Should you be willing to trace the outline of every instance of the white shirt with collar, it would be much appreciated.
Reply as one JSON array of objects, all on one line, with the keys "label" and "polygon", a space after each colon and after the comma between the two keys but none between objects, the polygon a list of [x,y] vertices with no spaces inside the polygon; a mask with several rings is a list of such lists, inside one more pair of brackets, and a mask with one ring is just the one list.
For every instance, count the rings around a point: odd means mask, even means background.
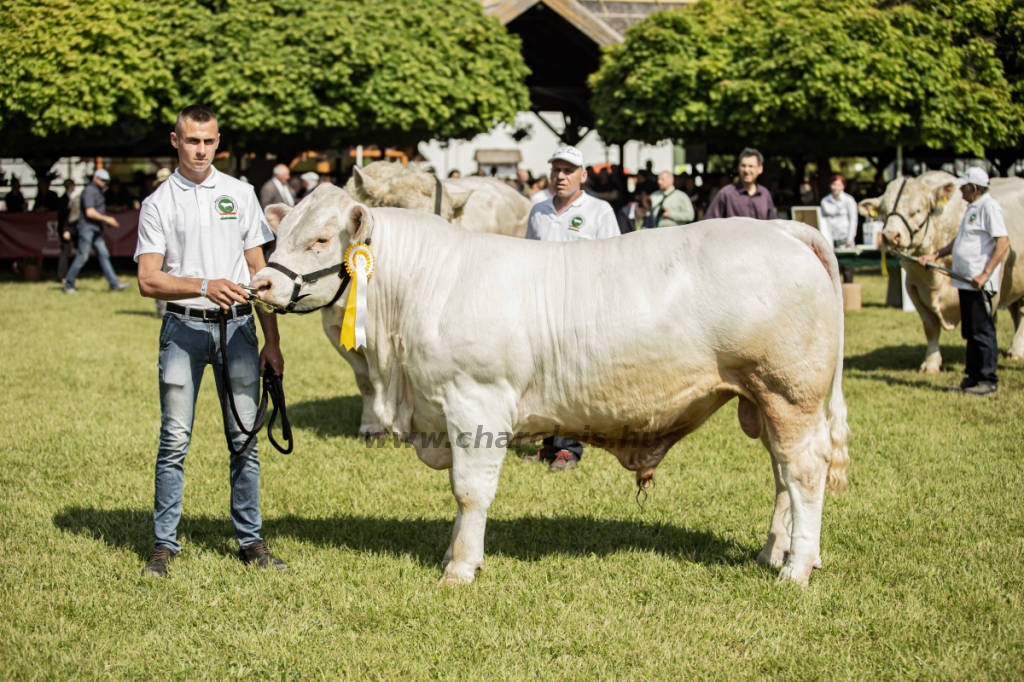
[{"label": "white shirt with collar", "polygon": [[[143,253],[159,253],[164,256],[163,271],[176,277],[191,278],[227,279],[245,285],[251,280],[243,252],[273,240],[274,236],[266,222],[252,186],[211,168],[208,177],[198,185],[181,176],[177,170],[148,197],[143,201],[140,211],[137,247],[134,258],[136,262]],[[202,296],[175,302],[185,306],[215,308],[216,304]]]},{"label": "white shirt with collar", "polygon": [[[971,278],[978,276],[983,272],[996,247],[995,238],[1009,236],[1006,228],[1003,210],[999,203],[987,192],[969,204],[959,227],[952,251],[953,260],[952,267],[953,271]],[[1001,264],[996,266],[986,284],[985,289],[995,292],[999,289],[1001,270]],[[959,289],[974,290],[973,285],[953,279],[952,284]]]},{"label": "white shirt with collar", "polygon": [[621,234],[612,207],[607,202],[587,194],[583,193],[559,214],[554,207],[553,198],[534,205],[530,212],[526,238],[544,241],[569,241],[581,239],[596,239],[613,237]]},{"label": "white shirt with collar", "polygon": [[282,201],[290,207],[294,207],[295,203],[295,199],[290,186],[285,183],[282,183],[275,175],[272,180],[282,198]]}]

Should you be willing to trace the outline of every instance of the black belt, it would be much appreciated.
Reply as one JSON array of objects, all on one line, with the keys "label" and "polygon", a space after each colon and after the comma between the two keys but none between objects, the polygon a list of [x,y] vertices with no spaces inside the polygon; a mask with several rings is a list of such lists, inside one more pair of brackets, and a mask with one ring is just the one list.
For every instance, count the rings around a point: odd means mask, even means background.
[{"label": "black belt", "polygon": [[168,302],[166,308],[167,312],[184,315],[190,318],[195,318],[207,321],[218,321],[222,316],[228,318],[237,318],[246,316],[252,314],[252,305],[248,304],[237,306],[232,306],[228,311],[224,311],[220,308],[190,308],[177,304]]}]

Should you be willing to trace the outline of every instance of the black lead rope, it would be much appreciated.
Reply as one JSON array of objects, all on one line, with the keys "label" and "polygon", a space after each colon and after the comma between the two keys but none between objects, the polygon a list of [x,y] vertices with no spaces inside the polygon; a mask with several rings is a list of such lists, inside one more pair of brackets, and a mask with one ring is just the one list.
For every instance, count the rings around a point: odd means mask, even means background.
[{"label": "black lead rope", "polygon": [[441,216],[442,194],[442,184],[440,179],[435,176],[436,187],[435,196],[435,203],[434,212],[436,216]]},{"label": "black lead rope", "polygon": [[[290,422],[287,415],[282,376],[277,374],[268,363],[264,369],[262,395],[253,426],[249,430],[244,426],[235,405],[228,367],[227,336],[227,315],[222,311],[218,318],[222,367],[222,384],[226,398],[222,399],[225,434],[229,450],[233,456],[243,454],[266,423],[268,437],[272,445],[283,454],[291,454],[294,444]],[[240,431],[248,437],[245,442],[238,450],[234,448],[228,428],[229,409]],[[279,413],[281,417],[281,435],[287,443],[287,449],[279,444],[273,435],[273,426]],[[269,403],[273,404],[270,421],[265,421]]]}]

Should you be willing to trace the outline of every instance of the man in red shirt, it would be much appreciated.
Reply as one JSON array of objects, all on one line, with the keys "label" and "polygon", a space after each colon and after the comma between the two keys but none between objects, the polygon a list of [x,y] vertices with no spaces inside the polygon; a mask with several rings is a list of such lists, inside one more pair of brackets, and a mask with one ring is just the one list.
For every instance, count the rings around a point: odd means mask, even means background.
[{"label": "man in red shirt", "polygon": [[757,149],[746,148],[740,153],[739,166],[739,181],[722,188],[711,203],[705,215],[705,219],[733,217],[746,217],[764,220],[777,219],[776,209],[769,190],[755,181],[763,171],[763,156]]}]

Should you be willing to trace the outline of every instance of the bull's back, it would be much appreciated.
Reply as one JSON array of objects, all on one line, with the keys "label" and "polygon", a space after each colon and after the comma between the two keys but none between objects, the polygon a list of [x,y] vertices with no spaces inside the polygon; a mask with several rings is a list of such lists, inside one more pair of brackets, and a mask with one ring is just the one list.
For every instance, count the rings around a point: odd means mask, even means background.
[{"label": "bull's back", "polygon": [[438,318],[465,321],[438,342],[437,352],[453,353],[460,371],[486,373],[491,366],[501,367],[507,380],[537,393],[538,404],[570,401],[589,412],[622,409],[621,395],[645,395],[637,405],[683,400],[694,385],[716,381],[720,372],[768,371],[801,362],[834,363],[836,303],[827,271],[810,248],[767,223],[737,219],[639,232],[607,240],[555,243],[494,241],[489,235],[460,235],[468,247],[460,267],[462,292],[452,292]]}]

